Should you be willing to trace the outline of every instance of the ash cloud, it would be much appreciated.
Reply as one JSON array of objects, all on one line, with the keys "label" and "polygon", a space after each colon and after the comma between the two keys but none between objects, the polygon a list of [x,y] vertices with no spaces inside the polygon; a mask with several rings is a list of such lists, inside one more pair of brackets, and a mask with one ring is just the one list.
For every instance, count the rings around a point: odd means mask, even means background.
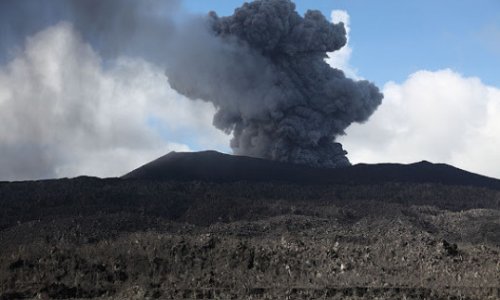
[{"label": "ash cloud", "polygon": [[63,0],[64,9],[77,30],[98,49],[101,55],[105,57],[115,57],[119,55],[139,56],[158,64],[162,64],[166,54],[165,50],[171,40],[172,33],[175,28],[174,15],[180,12],[180,0],[83,0]]},{"label": "ash cloud", "polygon": [[20,46],[24,43],[24,39],[49,26],[53,26],[62,21],[70,22],[75,29],[87,41],[106,59],[111,59],[121,55],[138,56],[158,64],[162,64],[166,54],[165,50],[175,27],[174,16],[180,12],[181,0],[36,0],[1,0],[0,5],[0,50],[5,53],[11,49],[13,45]]},{"label": "ash cloud", "polygon": [[296,12],[294,3],[288,0],[261,0],[245,4],[236,10],[232,16],[220,17],[213,12],[204,20],[191,20],[176,33],[175,42],[169,51],[166,74],[172,88],[192,99],[200,99],[213,103],[217,111],[212,122],[216,127],[233,135],[231,146],[235,154],[246,155],[274,160],[326,167],[350,165],[342,146],[334,141],[352,122],[365,122],[379,105],[383,97],[376,86],[365,80],[357,81],[347,78],[341,70],[331,68],[325,61],[328,52],[339,50],[346,44],[346,32],[342,23],[332,25],[319,11],[309,10],[302,17]]},{"label": "ash cloud", "polygon": [[[331,25],[318,11],[311,11],[302,16],[296,13],[294,4],[287,0],[264,0],[246,4],[229,17],[219,17],[214,13],[204,17],[185,15],[178,0],[1,0],[0,6],[0,129],[0,179],[45,178],[55,176],[73,176],[82,173],[107,176],[123,172],[122,168],[138,165],[169,149],[185,149],[183,145],[168,143],[146,122],[150,116],[162,114],[169,125],[181,127],[189,123],[210,139],[216,137],[207,128],[193,125],[213,110],[208,104],[213,104],[216,112],[213,119],[215,127],[233,135],[231,146],[234,153],[276,160],[331,167],[349,164],[341,145],[334,141],[353,122],[364,122],[376,108],[383,97],[370,82],[346,79],[342,71],[329,67],[325,62],[326,53],[340,49],[346,43],[345,30],[342,25]],[[172,101],[180,96],[169,89],[162,74],[164,67],[171,87],[192,99],[202,99],[208,103]],[[102,161],[110,165],[103,168]]]}]

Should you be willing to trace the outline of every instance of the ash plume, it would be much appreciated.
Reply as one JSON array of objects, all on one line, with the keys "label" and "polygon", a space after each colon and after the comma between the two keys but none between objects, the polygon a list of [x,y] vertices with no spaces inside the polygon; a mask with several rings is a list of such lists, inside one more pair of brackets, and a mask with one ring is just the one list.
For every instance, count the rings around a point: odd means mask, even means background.
[{"label": "ash plume", "polygon": [[165,49],[169,42],[175,26],[173,16],[180,13],[181,0],[35,0],[0,0],[0,53],[9,51],[9,46],[22,44],[27,36],[31,36],[40,30],[64,21],[71,23],[76,30],[106,59],[113,59],[120,55],[137,56],[160,65],[165,59]]},{"label": "ash plume", "polygon": [[[237,9],[232,16],[219,17],[212,11],[206,20],[192,20],[177,33],[175,46],[169,50],[172,58],[168,61],[166,73],[171,87],[191,99],[200,99],[213,103],[217,110],[212,123],[218,128],[232,134],[231,146],[235,154],[324,167],[338,167],[350,164],[341,145],[334,141],[352,122],[365,122],[379,105],[383,97],[376,86],[366,80],[354,81],[346,77],[342,71],[330,67],[325,61],[328,52],[338,50],[346,44],[346,32],[342,23],[332,25],[319,11],[309,10],[302,17],[296,12],[294,3],[288,0],[263,0],[247,3]],[[209,30],[198,30],[203,27]]]}]

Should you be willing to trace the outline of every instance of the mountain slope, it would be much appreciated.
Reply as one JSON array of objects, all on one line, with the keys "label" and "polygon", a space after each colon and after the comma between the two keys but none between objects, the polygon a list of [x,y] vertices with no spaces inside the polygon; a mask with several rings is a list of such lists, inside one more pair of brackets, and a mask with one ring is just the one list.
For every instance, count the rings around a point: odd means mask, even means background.
[{"label": "mountain slope", "polygon": [[349,167],[334,169],[311,167],[242,156],[236,156],[219,153],[215,151],[204,151],[200,152],[184,153],[172,152],[149,163],[123,176],[126,179],[157,180],[194,180],[218,182],[226,182],[247,181],[264,182],[269,181],[278,182],[332,184],[377,184],[391,182],[436,183],[450,185],[475,186],[500,189],[500,180],[483,176],[462,170],[446,164],[435,164],[425,161],[408,165],[400,164],[360,164]]},{"label": "mountain slope", "polygon": [[500,190],[488,189],[483,186],[498,187],[498,181],[444,165],[425,162],[408,165],[389,164],[359,165],[341,169],[320,169],[211,152],[171,153],[120,178],[103,179],[86,177],[69,179],[0,183],[0,300],[15,299],[242,299],[397,299],[498,299],[500,294]]}]

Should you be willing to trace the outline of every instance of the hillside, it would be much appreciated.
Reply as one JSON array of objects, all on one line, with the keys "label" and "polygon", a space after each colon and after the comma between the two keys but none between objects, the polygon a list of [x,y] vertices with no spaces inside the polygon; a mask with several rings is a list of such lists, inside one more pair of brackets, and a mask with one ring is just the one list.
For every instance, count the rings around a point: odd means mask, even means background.
[{"label": "hillside", "polygon": [[288,297],[292,299],[495,299],[500,298],[500,195],[495,180],[463,171],[450,166],[423,162],[410,165],[361,165],[335,170],[308,168],[243,157],[234,157],[212,152],[191,154],[171,153],[120,178],[103,179],[88,177],[55,180],[0,183],[0,299],[272,299]]},{"label": "hillside", "polygon": [[300,165],[272,161],[256,158],[230,155],[212,151],[204,151],[202,152],[172,152],[138,168],[122,177],[127,179],[162,180],[196,180],[216,182],[234,182],[241,181],[264,182],[284,182],[306,184],[378,184],[390,182],[429,183],[435,183],[451,185],[474,186],[500,189],[500,180],[483,176],[462,170],[446,164],[435,164],[425,161],[408,165],[400,164],[360,164],[349,167],[339,168],[316,168]]}]

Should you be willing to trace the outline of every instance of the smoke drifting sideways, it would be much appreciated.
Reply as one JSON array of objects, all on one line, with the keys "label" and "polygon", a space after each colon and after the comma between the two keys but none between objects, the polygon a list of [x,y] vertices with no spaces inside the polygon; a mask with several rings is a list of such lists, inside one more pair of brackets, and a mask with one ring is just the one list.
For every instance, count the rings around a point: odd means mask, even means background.
[{"label": "smoke drifting sideways", "polygon": [[53,26],[63,21],[71,23],[74,29],[105,59],[112,59],[122,56],[140,57],[161,66],[165,60],[165,49],[170,41],[175,25],[175,16],[181,14],[181,0],[36,0],[0,0],[0,7],[0,61],[10,58],[1,56],[10,51],[13,45],[19,46],[23,44],[26,38],[48,27]]},{"label": "smoke drifting sideways", "polygon": [[301,17],[290,0],[262,0],[244,4],[232,16],[218,17],[214,12],[205,17],[187,15],[182,9],[182,0],[38,0],[1,0],[0,5],[0,56],[6,45],[17,44],[26,37],[48,26],[64,21],[71,23],[75,30],[106,60],[112,60],[122,55],[138,57],[165,69],[170,86],[178,92],[194,100],[200,99],[213,104],[217,110],[212,121],[215,127],[232,135],[231,146],[235,154],[324,167],[333,167],[349,165],[346,153],[336,140],[352,122],[365,122],[381,102],[383,96],[375,86],[367,81],[354,81],[346,77],[342,71],[330,67],[325,61],[326,53],[341,49],[346,43],[346,33],[343,24],[330,24],[319,11],[309,11]]},{"label": "smoke drifting sideways", "polygon": [[347,78],[341,70],[331,68],[325,61],[327,53],[340,49],[346,44],[346,32],[342,23],[332,25],[319,11],[308,10],[302,18],[296,11],[294,3],[288,0],[262,0],[244,4],[230,16],[220,17],[212,11],[206,19],[192,19],[176,32],[175,42],[170,45],[166,73],[172,88],[191,99],[200,99],[213,103],[217,110],[212,122],[215,126],[233,136],[230,144],[235,154],[321,167],[340,167],[350,165],[346,151],[335,140],[352,122],[365,122],[381,103],[383,96],[375,85],[365,80],[357,81]]}]

